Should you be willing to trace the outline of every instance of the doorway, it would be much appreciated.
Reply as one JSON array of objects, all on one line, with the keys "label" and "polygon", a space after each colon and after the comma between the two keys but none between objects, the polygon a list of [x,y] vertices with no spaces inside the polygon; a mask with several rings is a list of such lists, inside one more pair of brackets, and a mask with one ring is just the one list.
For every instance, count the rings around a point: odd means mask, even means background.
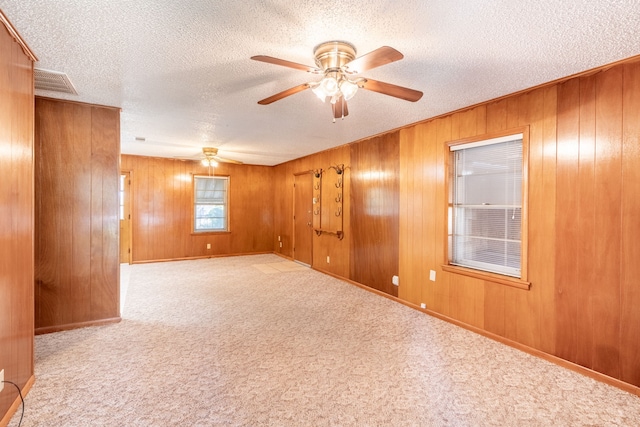
[{"label": "doorway", "polygon": [[119,206],[120,228],[120,263],[131,264],[132,260],[131,241],[131,175],[129,171],[122,171],[120,175],[119,192]]},{"label": "doorway", "polygon": [[294,238],[293,245],[294,261],[310,266],[312,263],[312,255],[313,233],[312,222],[313,176],[311,172],[300,173],[294,175]]}]

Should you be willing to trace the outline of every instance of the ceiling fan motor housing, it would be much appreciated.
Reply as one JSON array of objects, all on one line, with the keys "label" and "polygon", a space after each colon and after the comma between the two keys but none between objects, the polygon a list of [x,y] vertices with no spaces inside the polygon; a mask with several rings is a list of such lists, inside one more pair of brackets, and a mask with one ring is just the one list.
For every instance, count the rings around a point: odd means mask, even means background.
[{"label": "ceiling fan motor housing", "polygon": [[356,56],[356,49],[352,44],[341,41],[332,41],[319,44],[314,50],[315,62],[318,67],[324,70],[338,69],[354,59]]}]

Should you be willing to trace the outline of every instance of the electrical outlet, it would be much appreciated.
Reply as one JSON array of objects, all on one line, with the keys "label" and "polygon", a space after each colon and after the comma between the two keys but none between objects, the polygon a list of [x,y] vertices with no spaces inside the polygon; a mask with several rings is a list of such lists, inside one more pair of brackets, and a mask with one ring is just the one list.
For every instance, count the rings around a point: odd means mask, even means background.
[{"label": "electrical outlet", "polygon": [[0,393],[3,389],[4,387],[4,369],[0,370]]},{"label": "electrical outlet", "polygon": [[284,247],[283,246],[283,244],[281,241],[279,244],[280,248]]},{"label": "electrical outlet", "polygon": [[426,303],[421,303],[420,306],[422,309],[426,309]]},{"label": "electrical outlet", "polygon": [[326,259],[326,261],[329,265],[330,261],[330,256],[327,256]]},{"label": "electrical outlet", "polygon": [[207,249],[211,249],[211,245],[209,242],[207,245]]}]

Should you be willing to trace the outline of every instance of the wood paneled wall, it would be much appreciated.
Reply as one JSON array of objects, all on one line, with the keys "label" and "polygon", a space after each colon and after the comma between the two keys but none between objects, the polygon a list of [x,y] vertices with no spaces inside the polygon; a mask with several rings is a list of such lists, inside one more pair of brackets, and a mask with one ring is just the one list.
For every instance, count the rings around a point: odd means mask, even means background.
[{"label": "wood paneled wall", "polygon": [[[214,175],[230,176],[229,203],[229,222],[230,232],[193,234],[192,230],[193,194],[193,175],[208,175],[208,170],[197,162],[172,159],[122,155],[121,166],[123,170],[131,171],[132,188],[132,258],[134,263],[150,261],[237,254],[272,252],[274,248],[273,235],[273,213],[274,209],[273,168],[264,166],[237,165],[224,163],[215,168]],[[211,244],[211,249],[207,249],[207,244]]]},{"label": "wood paneled wall", "polygon": [[35,191],[36,208],[35,283],[36,333],[43,333],[96,323],[119,320],[119,208],[118,200],[120,133],[119,109],[36,97],[35,143],[36,178]]},{"label": "wood paneled wall", "polygon": [[399,134],[395,132],[356,143],[351,145],[351,215],[352,221],[351,258],[349,279],[397,297],[397,287],[392,284],[392,276],[398,275],[399,219]]},{"label": "wood paneled wall", "polygon": [[[481,105],[400,130],[400,298],[416,305],[423,303],[432,311],[640,387],[640,172],[640,62],[637,58],[596,72]],[[445,142],[519,126],[530,126],[529,168],[528,278],[532,285],[528,291],[443,271],[441,267],[446,261],[446,194],[444,170],[448,154]],[[436,282],[428,282],[429,270],[436,270]]]},{"label": "wood paneled wall", "polygon": [[[397,295],[397,288],[391,284],[392,276],[398,275],[399,191],[399,137],[397,132],[350,144],[275,166],[276,198],[279,202],[275,209],[275,240],[279,235],[284,243],[282,248],[276,247],[276,251],[288,257],[293,257],[291,238],[293,231],[292,212],[293,174],[310,170],[323,169],[323,204],[331,202],[336,195],[332,192],[324,195],[325,189],[331,189],[337,179],[334,170],[329,170],[330,166],[345,165],[343,181],[343,224],[344,238],[340,240],[331,234],[313,235],[313,268],[363,284],[391,295]],[[328,215],[332,226],[335,220],[333,210],[323,210],[323,215]]]},{"label": "wood paneled wall", "polygon": [[[330,166],[345,165],[346,169],[344,173],[343,184],[343,206],[342,210],[344,239],[340,240],[334,235],[322,233],[319,237],[314,233],[312,247],[313,256],[312,265],[316,269],[349,279],[352,231],[351,233],[351,170],[350,147],[347,145],[278,165],[274,167],[275,193],[276,204],[274,211],[274,245],[276,252],[293,259],[293,194],[294,174],[312,170],[321,169],[326,172]],[[333,170],[323,173],[323,181],[330,183],[322,188],[327,188],[335,182],[336,175]],[[279,235],[283,244],[281,249],[276,242]],[[326,215],[334,214],[327,210]]]},{"label": "wood paneled wall", "polygon": [[[34,114],[33,63],[36,59],[24,45],[4,15],[0,12],[0,226],[0,370],[4,369],[4,379],[18,384],[22,390],[33,380],[34,364],[33,275],[34,271],[33,244],[34,205],[33,198],[34,173],[33,160],[33,128]],[[20,402],[17,392],[13,386],[6,384],[0,395],[0,425],[7,425],[12,414],[8,412]]]}]

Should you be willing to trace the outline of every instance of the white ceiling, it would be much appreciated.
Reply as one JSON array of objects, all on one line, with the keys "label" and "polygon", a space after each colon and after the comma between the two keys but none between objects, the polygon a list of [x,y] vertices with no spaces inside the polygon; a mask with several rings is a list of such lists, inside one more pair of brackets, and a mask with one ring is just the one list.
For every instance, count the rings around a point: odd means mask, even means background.
[{"label": "white ceiling", "polygon": [[[39,95],[121,107],[121,144],[123,153],[165,157],[197,156],[203,146],[219,147],[221,155],[251,164],[273,165],[323,150],[628,57],[640,54],[640,0],[447,0],[363,1],[327,0],[303,1],[285,0],[218,1],[157,0],[0,0],[0,7],[39,59],[36,67],[67,73],[79,96],[39,91]],[[404,53],[405,59],[362,73],[367,77],[423,91],[423,99],[413,103],[361,89],[349,103],[350,116],[333,124],[330,106],[322,103],[308,90],[263,107],[256,102],[283,90],[320,77],[297,70],[250,60],[253,55],[266,55],[314,66],[313,48],[321,42],[343,39],[355,45],[360,56],[386,44]]]}]

